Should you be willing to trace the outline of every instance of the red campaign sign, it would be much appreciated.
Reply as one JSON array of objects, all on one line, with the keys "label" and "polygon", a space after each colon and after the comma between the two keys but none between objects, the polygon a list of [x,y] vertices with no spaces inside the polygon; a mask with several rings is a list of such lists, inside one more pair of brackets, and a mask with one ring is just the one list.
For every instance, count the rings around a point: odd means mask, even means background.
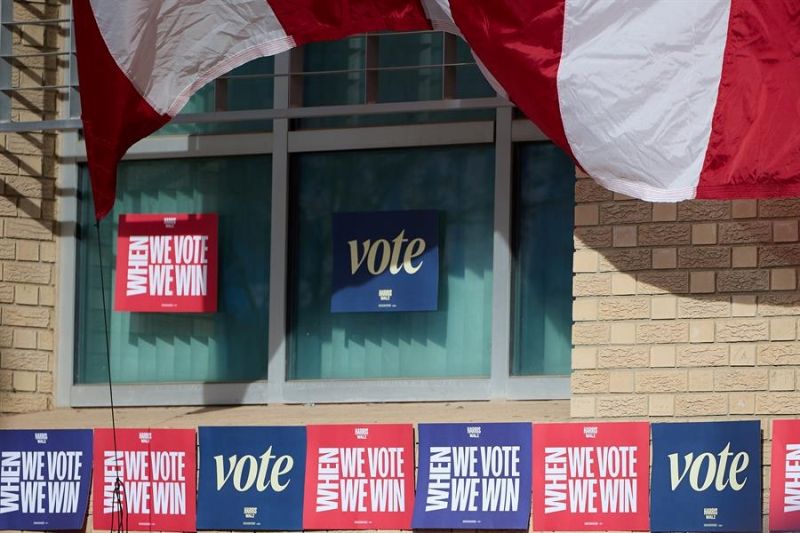
[{"label": "red campaign sign", "polygon": [[800,420],[776,420],[773,422],[770,491],[769,528],[772,531],[800,531]]},{"label": "red campaign sign", "polygon": [[124,509],[123,528],[135,531],[195,531],[196,506],[196,438],[194,429],[117,429],[117,447],[115,451],[113,430],[109,429],[94,429],[93,517],[95,529],[108,530],[119,527],[116,501],[113,493],[117,477],[122,481],[124,492],[122,500]]},{"label": "red campaign sign", "polygon": [[118,232],[114,310],[119,311],[148,312],[214,312],[217,308],[217,268],[218,218],[216,214],[126,214],[119,217]]},{"label": "red campaign sign", "polygon": [[533,424],[533,525],[535,530],[566,531],[628,530],[645,532],[649,527],[649,424],[645,422],[581,423]]},{"label": "red campaign sign", "polygon": [[311,426],[307,427],[307,453],[303,523],[303,529],[411,529],[411,520],[414,504],[414,445],[412,424],[397,425],[333,425]]}]

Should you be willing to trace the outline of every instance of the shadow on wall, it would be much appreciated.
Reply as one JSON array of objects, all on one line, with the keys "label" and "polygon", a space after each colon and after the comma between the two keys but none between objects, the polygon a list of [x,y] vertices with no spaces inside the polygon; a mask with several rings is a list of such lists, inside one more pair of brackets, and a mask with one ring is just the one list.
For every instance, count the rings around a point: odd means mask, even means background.
[{"label": "shadow on wall", "polygon": [[[576,186],[576,215],[573,293],[576,298],[575,323],[611,320],[757,318],[796,314],[800,298],[797,282],[797,268],[800,264],[800,243],[798,236],[799,199],[711,201],[687,201],[676,204],[655,204],[613,195],[589,179],[579,179]],[[771,340],[766,321],[741,320],[721,323],[718,327],[732,327],[725,339]]]},{"label": "shadow on wall", "polygon": [[[0,172],[3,176],[2,192],[7,204],[11,201],[16,209],[14,213],[1,213],[18,217],[19,233],[33,232],[39,238],[50,239],[53,235],[53,221],[55,217],[56,137],[54,133],[7,133],[0,148]],[[9,26],[13,44],[12,53],[16,56],[8,59],[11,69],[11,91],[7,92],[11,107],[11,120],[22,122],[52,120],[57,118],[58,105],[66,103],[66,94],[56,89],[38,89],[38,87],[54,87],[59,85],[59,77],[64,66],[57,55],[60,43],[69,36],[68,25],[20,24]],[[64,4],[56,0],[47,0],[39,3],[13,2],[13,21],[58,20]]]}]

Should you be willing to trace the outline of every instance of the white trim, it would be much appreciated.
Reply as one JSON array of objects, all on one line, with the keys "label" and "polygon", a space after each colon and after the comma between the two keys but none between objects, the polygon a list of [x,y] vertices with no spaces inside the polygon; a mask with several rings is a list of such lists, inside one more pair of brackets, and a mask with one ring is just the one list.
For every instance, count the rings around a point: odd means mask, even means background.
[{"label": "white trim", "polygon": [[[169,383],[138,385],[124,384],[114,385],[115,405],[122,407],[188,405],[192,406],[215,405],[246,405],[274,403],[348,403],[493,400],[490,380],[485,378],[454,378],[450,379],[343,380],[288,381],[281,387],[282,394],[270,383],[263,381],[247,383]],[[524,400],[569,399],[569,377],[538,377],[516,377],[509,379],[507,399]],[[71,405],[75,407],[104,407],[108,405],[108,388],[106,384],[72,386]]]},{"label": "white trim", "polygon": [[[267,376],[271,401],[283,402],[287,360],[287,288],[289,257],[288,235],[289,231],[289,158],[288,149],[289,121],[285,119],[278,119],[273,122],[271,185],[269,299],[268,322],[268,372]],[[288,108],[290,100],[290,80],[288,76],[280,76],[275,79],[273,103],[276,108]],[[290,52],[275,57],[275,74],[289,74],[291,62]]]},{"label": "white trim", "polygon": [[[185,134],[181,135],[161,135],[148,137],[138,142],[131,147],[124,158],[125,161],[134,160],[164,159],[177,157],[184,158],[225,156],[230,155],[254,155],[271,153],[273,144],[272,133],[252,133],[248,134],[204,135]],[[76,141],[63,148],[63,157],[72,158],[79,162],[86,162],[87,158],[84,140]]]},{"label": "white trim", "polygon": [[[513,148],[512,137],[512,108],[499,108],[496,113],[494,197],[492,289],[492,316],[491,359],[491,399],[501,399],[506,397],[511,365],[512,286],[513,282],[512,269],[513,262],[511,241],[512,219]],[[508,209],[497,208],[497,206],[508,206]]]},{"label": "white trim", "polygon": [[[55,314],[56,313],[55,333],[54,390],[54,403],[56,407],[65,407],[70,405],[70,399],[74,368],[76,290],[77,240],[76,236],[79,204],[78,200],[79,168],[73,161],[62,163],[59,167],[58,187],[59,191],[57,223],[58,233],[57,244],[58,256]],[[77,135],[74,131],[60,135],[61,149],[74,145]]]},{"label": "white trim", "polygon": [[470,144],[486,144],[494,142],[494,124],[490,121],[480,122],[442,123],[397,126],[369,127],[329,130],[301,130],[289,132],[288,152],[292,153],[316,151],[362,150],[367,149]]}]

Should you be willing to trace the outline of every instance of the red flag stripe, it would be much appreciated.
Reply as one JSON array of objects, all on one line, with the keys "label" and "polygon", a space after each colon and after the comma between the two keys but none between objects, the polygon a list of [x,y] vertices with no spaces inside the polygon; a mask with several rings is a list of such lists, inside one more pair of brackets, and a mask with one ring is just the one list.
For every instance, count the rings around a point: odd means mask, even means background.
[{"label": "red flag stripe", "polygon": [[450,4],[454,20],[467,41],[488,70],[506,91],[510,99],[555,143],[572,156],[572,152],[566,137],[560,111],[557,81],[558,69],[561,58],[565,8],[563,0],[538,0],[534,1],[496,0],[477,2],[473,0],[451,0]]},{"label": "red flag stripe", "polygon": [[297,45],[318,41],[339,39],[353,34],[382,31],[414,31],[431,29],[431,25],[422,6],[418,0],[374,0],[370,1],[358,0],[341,1],[321,0],[267,0],[270,6],[288,35],[292,36]]},{"label": "red flag stripe", "polygon": [[753,198],[800,195],[800,84],[800,4],[795,0],[773,0],[761,2],[746,0],[732,0],[729,29],[717,104],[712,124],[712,132],[697,192],[697,198]]},{"label": "red flag stripe", "polygon": [[97,220],[102,219],[113,207],[115,199],[117,164],[125,153],[134,143],[156,131],[170,120],[170,116],[157,113],[145,100],[128,78],[120,69],[108,49],[94,17],[90,0],[73,0],[76,35],[76,43],[79,54],[78,67],[82,108],[82,116],[89,168]]}]

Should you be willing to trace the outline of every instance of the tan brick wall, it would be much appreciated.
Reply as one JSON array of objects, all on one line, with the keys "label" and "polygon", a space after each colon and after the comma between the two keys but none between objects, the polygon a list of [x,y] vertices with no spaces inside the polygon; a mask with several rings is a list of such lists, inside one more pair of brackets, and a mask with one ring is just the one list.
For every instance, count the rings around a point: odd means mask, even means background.
[{"label": "tan brick wall", "polygon": [[688,201],[676,204],[653,204],[613,194],[583,176],[576,183],[573,334],[572,416],[597,418],[638,417],[763,416],[800,414],[800,343],[797,336],[800,311],[797,270],[800,265],[800,239],[798,235],[799,200]]},{"label": "tan brick wall", "polygon": [[763,514],[768,512],[772,420],[777,417],[800,417],[800,342],[798,338],[800,299],[797,273],[800,266],[799,200],[688,201],[676,204],[652,204],[608,192],[580,173],[576,186],[573,334],[571,417],[596,419],[629,418],[669,421],[673,419],[760,419],[763,432]]},{"label": "tan brick wall", "polygon": [[[0,194],[0,348],[0,413],[21,412],[47,409],[52,404],[54,353],[54,324],[56,240],[55,210],[56,186],[56,150],[55,134],[21,133],[17,134],[0,134]],[[13,62],[12,87],[27,87],[58,84],[58,66],[55,56],[23,57]],[[12,115],[14,120],[36,121],[56,118],[57,99],[54,91],[23,91],[12,93]],[[19,56],[56,51],[61,37],[56,29],[40,25],[20,25],[13,29],[13,52]],[[14,21],[28,21],[59,18],[61,8],[57,0],[14,2]]]}]

